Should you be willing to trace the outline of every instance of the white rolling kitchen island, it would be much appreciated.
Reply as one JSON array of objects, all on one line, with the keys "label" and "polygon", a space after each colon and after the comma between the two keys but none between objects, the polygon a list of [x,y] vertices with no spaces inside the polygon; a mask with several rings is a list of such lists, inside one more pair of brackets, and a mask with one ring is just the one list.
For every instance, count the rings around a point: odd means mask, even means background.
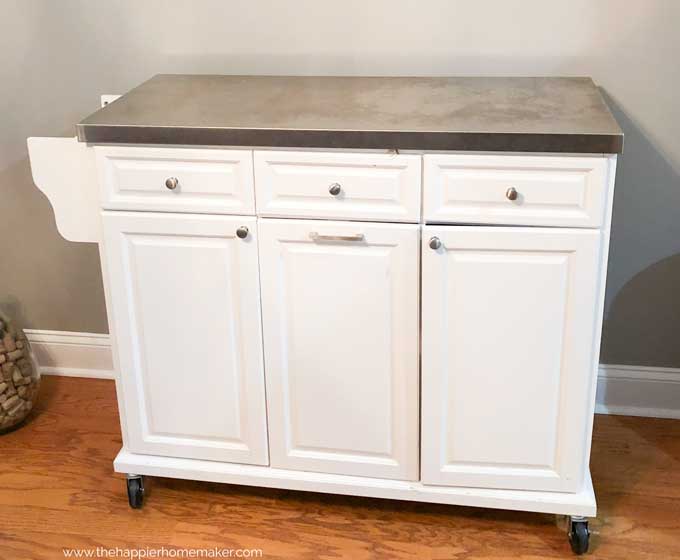
[{"label": "white rolling kitchen island", "polygon": [[588,517],[596,514],[596,502],[588,469],[617,153],[621,152],[624,137],[592,81],[586,78],[349,78],[158,75],[87,118],[77,126],[78,138],[30,138],[29,147],[34,179],[53,204],[59,231],[68,240],[99,243],[117,378],[116,383],[124,445],[114,463],[116,472],[126,473],[130,506],[142,507],[145,475],[568,515],[571,547],[578,554],[588,550]]}]

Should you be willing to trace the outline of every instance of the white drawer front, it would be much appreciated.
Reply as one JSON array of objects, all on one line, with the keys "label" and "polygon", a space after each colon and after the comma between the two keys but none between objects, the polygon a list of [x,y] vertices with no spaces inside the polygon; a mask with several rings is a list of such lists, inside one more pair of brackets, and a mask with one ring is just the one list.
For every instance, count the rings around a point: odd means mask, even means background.
[{"label": "white drawer front", "polygon": [[[95,148],[102,195],[102,208],[117,210],[138,210],[229,214],[255,214],[252,163],[252,151],[244,150],[133,147],[102,147]],[[165,185],[168,179],[177,179],[177,185],[173,190]]]},{"label": "white drawer front", "polygon": [[[255,179],[258,215],[269,217],[329,218],[402,222],[419,222],[420,216],[421,157],[415,155],[273,151],[255,151]],[[340,189],[336,195],[330,192],[335,189]]]},{"label": "white drawer front", "polygon": [[587,227],[599,227],[603,220],[606,197],[607,173],[606,159],[599,157],[448,155],[424,155],[424,219],[431,223],[466,223]]}]

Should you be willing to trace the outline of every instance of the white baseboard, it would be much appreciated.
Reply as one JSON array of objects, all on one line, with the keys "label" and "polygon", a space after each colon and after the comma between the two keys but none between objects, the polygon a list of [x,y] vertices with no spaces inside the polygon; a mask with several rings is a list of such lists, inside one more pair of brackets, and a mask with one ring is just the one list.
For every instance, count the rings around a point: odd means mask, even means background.
[{"label": "white baseboard", "polygon": [[[597,384],[596,413],[608,414],[680,419],[680,368],[665,368],[659,367],[601,364]],[[43,374],[82,377],[113,379],[114,375],[109,335],[101,334],[38,330],[25,330],[26,334],[32,345]]]},{"label": "white baseboard", "polygon": [[108,334],[85,333],[26,329],[25,332],[31,344],[42,374],[47,375],[54,375],[110,379],[114,379],[114,375],[110,339]]},{"label": "white baseboard", "polygon": [[680,368],[620,365],[606,365],[602,364],[599,371],[596,405],[596,413],[622,415],[680,419]]}]

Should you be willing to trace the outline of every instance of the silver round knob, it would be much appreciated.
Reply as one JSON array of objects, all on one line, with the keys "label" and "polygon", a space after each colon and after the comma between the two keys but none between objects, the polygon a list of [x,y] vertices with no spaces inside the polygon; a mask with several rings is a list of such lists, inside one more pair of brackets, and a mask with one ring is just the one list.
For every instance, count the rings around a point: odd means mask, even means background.
[{"label": "silver round knob", "polygon": [[338,183],[334,183],[330,185],[329,189],[329,193],[333,196],[337,196],[341,193],[342,189],[340,184]]},{"label": "silver round knob", "polygon": [[517,199],[518,198],[518,194],[517,190],[513,187],[511,187],[507,189],[506,194],[506,198],[509,200],[513,201]]},{"label": "silver round knob", "polygon": [[442,245],[441,240],[437,237],[432,237],[429,242],[429,247],[434,250],[436,250],[440,249]]},{"label": "silver round knob", "polygon": [[177,187],[179,183],[178,179],[174,177],[169,178],[165,180],[165,185],[169,190],[175,190]]},{"label": "silver round knob", "polygon": [[237,238],[244,239],[248,236],[249,231],[247,227],[245,226],[241,226],[236,231]]}]

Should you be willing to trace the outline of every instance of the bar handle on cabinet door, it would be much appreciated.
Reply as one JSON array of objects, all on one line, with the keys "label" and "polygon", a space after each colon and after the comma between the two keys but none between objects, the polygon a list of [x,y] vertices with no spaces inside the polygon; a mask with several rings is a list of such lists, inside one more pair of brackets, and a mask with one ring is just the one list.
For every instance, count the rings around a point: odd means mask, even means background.
[{"label": "bar handle on cabinet door", "polygon": [[364,241],[364,234],[362,233],[347,235],[323,235],[313,231],[309,233],[310,239],[315,242],[324,241]]},{"label": "bar handle on cabinet door", "polygon": [[441,241],[437,236],[433,237],[429,240],[429,247],[435,251],[440,249],[442,245]]}]

